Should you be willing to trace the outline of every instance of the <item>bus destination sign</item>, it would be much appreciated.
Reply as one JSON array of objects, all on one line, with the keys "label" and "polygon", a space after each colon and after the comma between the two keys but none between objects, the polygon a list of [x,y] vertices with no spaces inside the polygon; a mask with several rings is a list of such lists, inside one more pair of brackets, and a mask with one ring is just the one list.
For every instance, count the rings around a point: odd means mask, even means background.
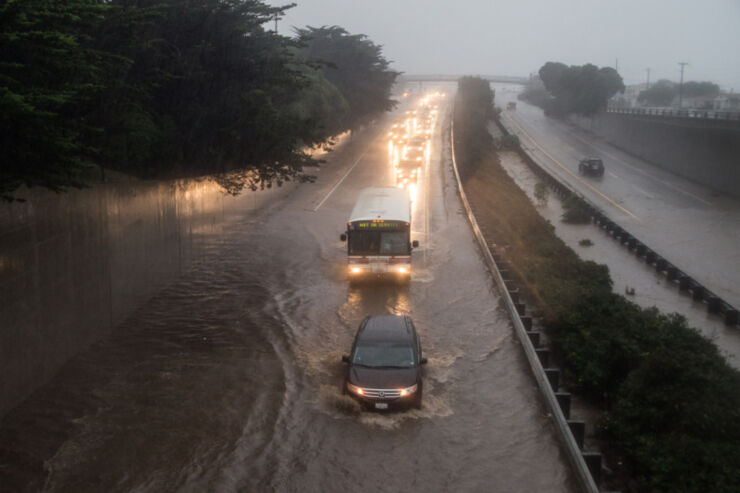
[{"label": "bus destination sign", "polygon": [[378,220],[363,221],[359,221],[352,223],[348,225],[350,230],[374,230],[381,229],[385,230],[394,229],[402,229],[409,224],[401,221],[387,221],[378,219]]}]

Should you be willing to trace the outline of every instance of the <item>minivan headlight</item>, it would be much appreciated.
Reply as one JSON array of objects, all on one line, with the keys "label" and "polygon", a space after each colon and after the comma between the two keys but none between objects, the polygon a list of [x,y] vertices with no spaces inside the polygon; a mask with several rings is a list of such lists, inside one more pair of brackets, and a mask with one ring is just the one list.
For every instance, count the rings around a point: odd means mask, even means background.
[{"label": "minivan headlight", "polygon": [[360,387],[353,385],[348,382],[347,385],[348,390],[353,393],[359,395],[364,395],[364,390]]},{"label": "minivan headlight", "polygon": [[414,385],[403,389],[401,389],[400,394],[401,397],[407,396],[416,392],[419,385],[415,384]]}]

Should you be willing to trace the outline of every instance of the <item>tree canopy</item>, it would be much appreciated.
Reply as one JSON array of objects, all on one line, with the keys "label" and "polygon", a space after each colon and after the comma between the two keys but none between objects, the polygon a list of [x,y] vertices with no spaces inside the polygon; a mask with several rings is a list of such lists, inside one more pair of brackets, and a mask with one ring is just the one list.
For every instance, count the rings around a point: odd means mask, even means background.
[{"label": "tree canopy", "polygon": [[305,169],[319,163],[303,150],[325,142],[331,135],[356,126],[393,106],[389,91],[398,74],[390,70],[380,48],[362,35],[352,35],[338,27],[300,30],[296,37],[283,37],[270,30],[270,20],[294,5],[271,7],[258,0],[98,0],[8,0],[0,9],[1,38],[0,73],[1,136],[5,160],[0,171],[0,196],[8,200],[19,186],[43,186],[57,191],[86,184],[91,178],[90,170],[112,169],[141,177],[179,177],[236,173],[228,179],[229,191],[268,186],[288,180],[311,180]]},{"label": "tree canopy", "polygon": [[669,106],[678,95],[680,89],[684,97],[706,97],[711,98],[719,95],[720,89],[717,84],[707,81],[700,82],[694,81],[689,81],[684,83],[682,88],[679,88],[679,84],[673,82],[662,78],[649,88],[640,92],[638,96],[638,101],[644,105],[653,106]]},{"label": "tree canopy", "polygon": [[638,96],[638,102],[651,106],[669,106],[678,93],[676,85],[672,82],[665,79],[660,79],[649,88],[640,92]]},{"label": "tree canopy", "polygon": [[494,117],[494,109],[495,91],[492,90],[488,81],[479,77],[466,76],[458,79],[458,88],[455,105],[454,124],[454,130],[456,154],[460,165],[460,173],[463,180],[472,174],[476,166],[482,162],[481,157],[490,150],[493,139],[488,130],[488,122]]},{"label": "tree canopy", "polygon": [[382,55],[381,47],[372,43],[365,35],[352,35],[342,28],[337,26],[315,28],[310,27],[296,30],[299,39],[304,46],[300,53],[308,61],[317,63],[325,79],[335,86],[344,97],[347,107],[340,125],[349,128],[355,128],[369,117],[392,109],[396,103],[390,99],[391,89],[399,73],[389,70],[389,63]]},{"label": "tree canopy", "polygon": [[562,116],[572,113],[587,115],[593,114],[606,108],[607,101],[618,92],[623,92],[625,88],[622,78],[615,69],[608,67],[599,68],[591,64],[587,64],[580,66],[570,66],[557,62],[548,62],[539,69],[539,75],[547,91],[552,97],[545,108],[546,112],[555,116]]},{"label": "tree canopy", "polygon": [[53,190],[59,190],[66,186],[78,186],[84,182],[84,174],[91,164],[90,159],[93,152],[86,138],[92,129],[84,117],[88,103],[102,93],[104,76],[100,69],[106,55],[84,45],[83,33],[86,27],[98,23],[109,8],[104,5],[83,0],[61,2],[34,0],[5,1],[0,8],[0,137],[3,155],[0,171],[0,197],[4,197],[21,185],[46,187]]},{"label": "tree canopy", "polygon": [[683,84],[682,91],[684,96],[691,97],[704,96],[711,97],[719,95],[720,89],[718,85],[709,81],[704,81],[700,82],[694,81],[688,81]]}]

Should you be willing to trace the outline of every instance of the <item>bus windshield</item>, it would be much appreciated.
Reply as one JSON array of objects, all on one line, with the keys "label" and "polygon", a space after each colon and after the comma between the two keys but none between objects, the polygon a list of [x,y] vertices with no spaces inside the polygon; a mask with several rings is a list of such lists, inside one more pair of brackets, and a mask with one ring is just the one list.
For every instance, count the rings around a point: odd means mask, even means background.
[{"label": "bus windshield", "polygon": [[409,255],[408,231],[373,231],[361,230],[359,231],[352,231],[349,235],[349,255]]}]

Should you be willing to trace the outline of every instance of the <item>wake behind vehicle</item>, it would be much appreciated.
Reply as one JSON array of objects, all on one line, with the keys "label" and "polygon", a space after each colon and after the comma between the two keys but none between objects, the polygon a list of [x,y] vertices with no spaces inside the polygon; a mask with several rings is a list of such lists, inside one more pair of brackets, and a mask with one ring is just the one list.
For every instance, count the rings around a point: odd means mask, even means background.
[{"label": "wake behind vehicle", "polygon": [[419,246],[417,241],[410,241],[411,220],[410,201],[408,190],[394,187],[366,188],[361,191],[348,221],[346,231],[339,238],[348,243],[348,271],[351,280],[366,277],[389,277],[403,281],[409,280],[411,272],[411,249]]},{"label": "wake behind vehicle", "polygon": [[584,158],[579,161],[578,169],[580,174],[584,175],[599,176],[603,176],[604,172],[604,168],[603,161],[599,158]]},{"label": "wake behind vehicle", "polygon": [[350,355],[341,357],[348,366],[342,393],[348,393],[367,408],[381,410],[412,407],[421,408],[422,398],[422,367],[427,361],[422,355],[420,340],[413,323],[408,316],[382,315],[366,317],[361,324],[355,338]]}]

